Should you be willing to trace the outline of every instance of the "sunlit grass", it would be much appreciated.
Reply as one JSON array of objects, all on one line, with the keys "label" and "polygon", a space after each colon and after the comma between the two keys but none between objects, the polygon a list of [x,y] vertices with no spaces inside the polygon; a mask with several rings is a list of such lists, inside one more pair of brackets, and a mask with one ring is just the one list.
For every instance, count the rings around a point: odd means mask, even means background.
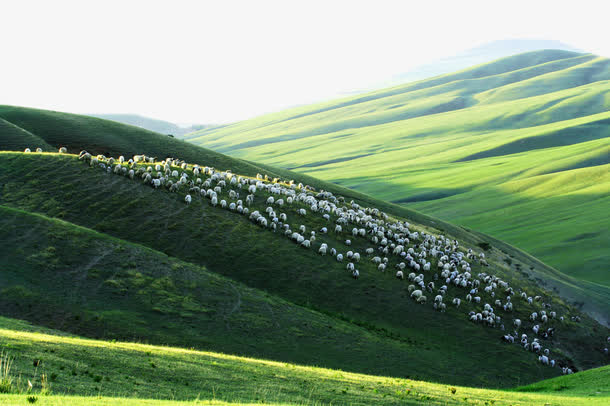
[{"label": "sunlit grass", "polygon": [[[610,257],[597,247],[607,247],[607,222],[590,222],[587,215],[600,214],[608,208],[601,196],[610,195],[610,182],[607,176],[597,176],[596,185],[579,168],[596,168],[607,171],[610,147],[610,69],[606,58],[553,51],[542,52],[512,57],[454,74],[311,106],[303,106],[218,128],[186,135],[189,141],[240,157],[294,170],[329,181],[442,218],[507,240],[570,275],[609,286],[610,280],[605,269]],[[540,201],[520,208],[536,221],[530,227],[509,228],[514,210],[506,211],[508,206],[526,198]],[[537,241],[543,241],[550,229],[563,245],[569,243],[575,252],[582,252],[585,257],[556,255]],[[578,204],[573,204],[571,197],[578,194],[592,196],[584,217]],[[557,211],[569,214],[570,224],[556,219]],[[558,174],[551,183],[544,176]],[[544,182],[536,188],[527,185],[537,182]]]},{"label": "sunlit grass", "polygon": [[[239,404],[256,403],[279,404],[463,404],[543,404],[548,403],[561,405],[604,404],[608,401],[608,386],[603,384],[610,373],[610,366],[537,384],[520,392],[491,390],[437,384],[412,380],[350,373],[343,371],[297,365],[203,351],[120,342],[108,342],[29,331],[20,331],[19,328],[33,330],[25,324],[0,318],[0,325],[7,328],[0,328],[0,343],[15,352],[16,373],[27,374],[29,359],[41,358],[41,368],[54,377],[52,396],[40,395],[37,389],[23,395],[0,395],[2,404],[25,404],[27,396],[37,396],[37,404],[149,404],[165,404],[161,399],[175,399],[170,404]],[[99,381],[95,378],[98,374],[102,377]]]}]

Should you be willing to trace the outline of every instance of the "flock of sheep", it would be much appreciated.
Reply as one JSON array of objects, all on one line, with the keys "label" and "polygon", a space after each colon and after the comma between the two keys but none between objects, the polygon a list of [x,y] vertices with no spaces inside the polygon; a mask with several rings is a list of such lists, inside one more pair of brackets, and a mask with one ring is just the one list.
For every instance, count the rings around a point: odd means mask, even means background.
[{"label": "flock of sheep", "polygon": [[[430,295],[433,308],[444,313],[448,305],[459,308],[464,301],[474,304],[474,309],[467,314],[471,322],[501,329],[504,342],[521,345],[525,350],[535,353],[542,364],[561,368],[564,374],[572,374],[572,368],[551,358],[551,350],[542,344],[554,336],[557,327],[564,321],[541,296],[531,296],[522,290],[517,291],[506,281],[482,270],[487,265],[484,252],[476,253],[471,249],[462,249],[456,240],[414,229],[409,223],[391,218],[377,208],[363,207],[353,201],[346,203],[344,198],[325,191],[316,191],[307,185],[258,175],[254,178],[236,175],[229,171],[218,171],[210,167],[202,167],[171,158],[160,161],[144,155],[137,155],[127,160],[122,156],[117,159],[100,155],[94,156],[82,150],[78,157],[93,167],[133,179],[141,179],[143,183],[156,189],[164,188],[171,192],[185,193],[184,202],[189,205],[197,198],[209,200],[210,204],[245,216],[256,225],[276,233],[280,233],[304,249],[315,249],[319,255],[329,255],[345,265],[345,269],[355,279],[360,278],[364,262],[370,262],[381,273],[394,267],[397,280],[407,280],[410,297],[417,303],[426,304]],[[292,226],[289,222],[293,217],[320,216],[327,225],[315,230],[307,230],[306,225]],[[510,317],[516,307],[522,305],[531,308],[527,327],[520,319]],[[341,243],[339,247],[329,247],[328,243],[316,243],[316,238],[332,232]],[[361,252],[352,249],[352,240],[368,247]],[[507,326],[502,318],[513,319]],[[66,148],[60,148],[59,153],[67,153]],[[476,266],[480,272],[472,271]]]}]

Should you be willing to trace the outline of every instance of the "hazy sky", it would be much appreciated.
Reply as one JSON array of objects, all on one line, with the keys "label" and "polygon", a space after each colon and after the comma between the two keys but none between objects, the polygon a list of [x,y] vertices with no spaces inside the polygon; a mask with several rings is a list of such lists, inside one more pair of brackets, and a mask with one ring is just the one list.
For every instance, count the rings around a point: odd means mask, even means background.
[{"label": "hazy sky", "polygon": [[135,113],[182,123],[215,123],[239,120],[291,106],[321,100],[354,90],[366,88],[419,65],[498,39],[529,38],[559,40],[574,47],[610,57],[607,1],[516,0],[506,1],[333,1],[150,1],[3,1],[0,8],[0,31],[2,57],[0,61],[0,104],[10,104],[81,113]]}]

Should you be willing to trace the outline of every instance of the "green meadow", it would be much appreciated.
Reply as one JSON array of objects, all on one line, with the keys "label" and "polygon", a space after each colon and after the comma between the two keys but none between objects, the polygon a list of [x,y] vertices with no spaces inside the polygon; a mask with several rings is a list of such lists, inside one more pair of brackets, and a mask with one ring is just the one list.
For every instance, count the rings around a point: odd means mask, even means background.
[{"label": "green meadow", "polygon": [[606,287],[610,286],[610,278],[607,271],[610,221],[608,214],[610,187],[610,60],[593,55],[553,50],[546,50],[513,56],[451,74],[334,101],[290,109],[215,129],[204,130],[185,135],[188,141],[237,157],[297,171],[432,215],[447,221],[484,232],[523,249],[566,274]]},{"label": "green meadow", "polygon": [[[0,377],[0,404],[261,404],[557,404],[607,404],[607,356],[601,351],[608,334],[608,288],[567,276],[506,242],[346,187],[299,173],[231,157],[164,135],[100,119],[55,112],[3,106],[0,115],[8,123],[0,133],[0,150],[0,166],[0,354],[12,367]],[[317,248],[323,242],[344,251],[346,234],[318,233],[313,250],[304,249],[283,235],[254,225],[247,217],[210,204],[210,200],[196,195],[189,206],[184,203],[185,188],[176,194],[88,165],[75,156],[81,149],[113,156],[143,153],[163,159],[167,156],[184,157],[188,161],[249,177],[262,173],[287,181],[291,179],[386,212],[391,218],[409,221],[411,229],[446,235],[459,240],[463,250],[485,251],[489,268],[474,262],[472,272],[494,274],[514,287],[551,305],[564,320],[551,319],[547,326],[557,328],[556,336],[543,342],[556,360],[580,372],[562,377],[560,369],[542,365],[535,354],[501,341],[502,329],[468,322],[468,311],[480,311],[480,305],[466,301],[441,313],[410,298],[407,280],[396,280],[392,255],[389,271],[379,272],[368,256],[359,262],[360,278],[356,281],[334,257],[318,255]],[[283,207],[292,229],[318,230],[331,224],[318,215],[298,216],[298,208],[309,207],[297,202]],[[523,331],[531,332],[529,314],[541,305],[515,298],[514,312],[497,309],[509,330],[515,317],[523,320]],[[259,191],[249,209],[264,212],[269,193]],[[371,244],[366,238],[354,238],[350,248],[361,253]],[[466,293],[450,288],[445,301]],[[43,153],[14,152],[41,146]],[[481,291],[483,301],[492,303],[495,297]],[[57,154],[57,147],[66,145],[69,153]],[[218,197],[231,200],[227,189]],[[192,167],[181,169],[193,176]]]},{"label": "green meadow", "polygon": [[[24,405],[32,402],[43,405],[138,405],[143,404],[176,405],[279,404],[292,405],[369,405],[373,404],[388,405],[407,404],[460,405],[606,405],[610,398],[610,366],[540,382],[536,384],[511,390],[492,390],[432,383],[415,380],[350,373],[342,370],[335,370],[235,356],[220,353],[116,341],[111,342],[87,339],[33,326],[18,320],[0,318],[0,346],[12,362],[10,373],[16,394],[0,394],[0,403],[10,405]],[[28,381],[33,385],[28,391]]]}]

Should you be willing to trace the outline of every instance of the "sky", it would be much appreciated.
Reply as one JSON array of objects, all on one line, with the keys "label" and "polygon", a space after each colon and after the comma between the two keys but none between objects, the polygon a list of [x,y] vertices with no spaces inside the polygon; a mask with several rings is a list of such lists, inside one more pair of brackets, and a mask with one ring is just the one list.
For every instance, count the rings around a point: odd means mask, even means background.
[{"label": "sky", "polygon": [[0,14],[0,32],[2,56],[0,60],[0,103],[79,113],[133,113],[180,123],[227,123],[368,88],[418,66],[494,40],[524,38],[557,40],[598,55],[610,56],[607,25],[607,1],[580,0],[567,2],[538,0],[484,1],[354,1],[140,1],[55,1],[3,0]]}]

